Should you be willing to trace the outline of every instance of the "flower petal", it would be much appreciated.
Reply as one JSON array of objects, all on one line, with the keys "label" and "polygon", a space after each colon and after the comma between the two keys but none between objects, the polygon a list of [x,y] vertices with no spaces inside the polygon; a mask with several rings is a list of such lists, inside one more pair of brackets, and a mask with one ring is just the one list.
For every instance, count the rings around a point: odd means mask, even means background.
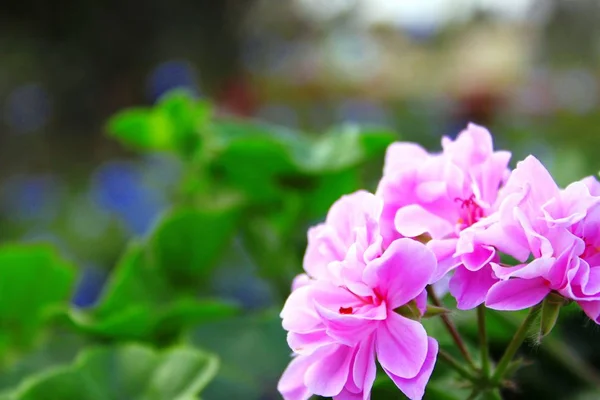
[{"label": "flower petal", "polygon": [[515,278],[504,281],[500,281],[493,286],[488,293],[485,304],[489,308],[497,310],[515,311],[531,307],[541,302],[544,298],[551,290],[547,285],[545,279],[541,278],[528,279]]},{"label": "flower petal", "polygon": [[362,279],[373,288],[378,290],[379,294],[386,300],[388,307],[395,308],[404,305],[419,295],[428,283],[434,272],[437,264],[434,254],[423,244],[412,239],[402,238],[391,243],[382,256],[369,264],[365,269]]},{"label": "flower petal", "polygon": [[591,318],[596,324],[600,324],[600,299],[595,301],[578,301],[579,305],[589,318]]},{"label": "flower petal", "polygon": [[442,238],[453,232],[454,226],[448,221],[428,211],[419,205],[414,204],[400,208],[395,215],[394,223],[397,231],[402,235],[406,237],[413,237],[418,236],[424,233],[428,233],[434,238]]},{"label": "flower petal", "polygon": [[425,329],[419,322],[405,318],[395,313],[390,313],[386,321],[381,323],[377,330],[376,347],[377,356],[380,364],[388,371],[397,376],[404,378],[413,378],[418,374],[422,367],[427,355],[427,335]]},{"label": "flower petal", "polygon": [[311,356],[314,362],[308,367],[304,376],[304,382],[310,391],[315,394],[326,397],[330,397],[338,395],[342,390],[346,382],[354,349],[348,346],[339,345],[333,346],[326,354],[313,353]]},{"label": "flower petal", "polygon": [[450,281],[449,287],[451,295],[457,299],[457,308],[461,310],[467,310],[476,307],[485,301],[489,290],[498,280],[494,275],[491,267],[489,265],[477,271],[470,271],[464,267],[460,267],[456,269],[454,274]]},{"label": "flower petal", "polygon": [[295,356],[286,369],[278,382],[277,389],[285,400],[307,400],[313,395],[304,383],[304,376],[308,367],[312,364],[312,358],[309,356]]},{"label": "flower petal", "polygon": [[352,379],[356,387],[362,389],[362,399],[365,400],[369,399],[371,390],[376,377],[375,348],[375,335],[371,335],[360,344],[354,360]]},{"label": "flower petal", "polygon": [[425,388],[431,376],[436,362],[438,350],[438,344],[436,340],[430,337],[428,339],[428,346],[426,359],[420,371],[415,377],[407,379],[396,376],[384,368],[385,371],[390,377],[399,389],[411,400],[420,400],[424,396]]}]

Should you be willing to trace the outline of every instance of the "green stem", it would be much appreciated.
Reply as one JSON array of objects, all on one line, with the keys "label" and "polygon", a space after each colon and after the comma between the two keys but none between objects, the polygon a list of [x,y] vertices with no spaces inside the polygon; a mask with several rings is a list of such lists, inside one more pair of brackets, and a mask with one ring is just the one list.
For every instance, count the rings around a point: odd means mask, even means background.
[{"label": "green stem", "polygon": [[495,388],[487,391],[484,391],[483,394],[482,399],[485,400],[502,400],[502,397],[500,393],[499,389]]},{"label": "green stem", "polygon": [[438,353],[438,357],[445,362],[464,378],[474,383],[478,378],[474,375],[453,357],[448,353],[441,349],[439,349]]},{"label": "green stem", "polygon": [[490,362],[488,345],[486,329],[486,309],[483,304],[477,307],[478,327],[479,339],[479,343],[481,354],[481,367],[482,375],[486,378],[490,376]]},{"label": "green stem", "polygon": [[[462,355],[469,365],[473,370],[477,370],[477,367],[474,362],[470,354],[467,349],[465,344],[457,330],[455,326],[450,319],[447,314],[443,314],[440,316],[447,330],[452,337],[457,347]],[[433,304],[438,307],[442,307],[443,306],[441,302],[435,293],[432,286],[427,286],[427,292]]]},{"label": "green stem", "polygon": [[524,341],[531,326],[536,319],[537,313],[541,306],[537,305],[531,309],[529,313],[518,329],[505,351],[497,366],[497,367],[492,377],[492,382],[496,384],[500,383],[500,382],[504,376],[509,365],[519,348]]}]

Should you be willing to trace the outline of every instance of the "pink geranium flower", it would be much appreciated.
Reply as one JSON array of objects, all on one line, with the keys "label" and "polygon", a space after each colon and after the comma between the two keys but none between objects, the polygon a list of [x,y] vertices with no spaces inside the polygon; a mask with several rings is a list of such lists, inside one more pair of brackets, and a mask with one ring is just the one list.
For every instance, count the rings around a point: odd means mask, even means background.
[{"label": "pink geranium flower", "polygon": [[479,305],[484,301],[487,291],[496,280],[489,263],[495,259],[495,250],[489,246],[481,245],[475,241],[464,242],[462,248],[457,248],[460,233],[494,211],[499,189],[509,174],[507,167],[511,153],[504,151],[494,151],[491,134],[484,128],[470,123],[465,131],[460,133],[455,141],[448,138],[442,140],[443,153],[429,154],[420,146],[410,143],[394,143],[388,149],[385,160],[384,175],[376,192],[384,201],[381,223],[384,245],[400,237],[427,237],[427,246],[434,251],[438,260],[438,268],[431,281],[436,282],[450,271],[457,269],[450,281],[450,291],[457,298],[458,308],[467,309]]},{"label": "pink geranium flower", "polygon": [[[592,177],[573,183],[561,190],[541,163],[532,155],[517,165],[504,188],[503,198],[498,212],[480,223],[482,227],[475,235],[478,240],[516,258],[521,264],[511,267],[493,263],[494,274],[501,279],[489,290],[485,306],[500,310],[521,310],[538,304],[553,290],[566,298],[577,301],[586,313],[597,322],[600,314],[600,209],[600,184]],[[534,259],[530,262],[525,262],[530,258]]]},{"label": "pink geranium flower", "polygon": [[343,198],[332,206],[325,223],[311,230],[305,264],[308,275],[302,275],[282,310],[283,326],[288,332],[288,342],[295,355],[279,382],[278,389],[286,400],[307,399],[314,394],[341,399],[369,399],[376,372],[376,359],[399,388],[411,399],[421,399],[434,366],[438,348],[437,342],[428,336],[419,322],[400,315],[395,310],[415,300],[419,312],[423,313],[425,308],[424,290],[436,268],[435,256],[425,245],[410,239],[395,240],[383,251],[377,220],[381,209],[380,200],[367,192],[359,192]]}]

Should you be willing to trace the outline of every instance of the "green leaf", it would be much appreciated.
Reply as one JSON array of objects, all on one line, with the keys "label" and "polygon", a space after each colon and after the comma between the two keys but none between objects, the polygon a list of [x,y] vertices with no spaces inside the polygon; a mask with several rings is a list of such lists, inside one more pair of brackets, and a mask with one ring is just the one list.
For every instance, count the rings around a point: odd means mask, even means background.
[{"label": "green leaf", "polygon": [[148,261],[143,247],[139,244],[134,243],[129,248],[117,266],[100,299],[98,304],[94,309],[87,311],[73,309],[61,316],[70,324],[83,333],[94,336],[124,340],[142,340],[160,344],[173,342],[185,328],[238,314],[238,306],[209,299],[200,300],[185,296],[169,285],[162,271]]},{"label": "green leaf", "polygon": [[195,329],[191,337],[192,343],[205,347],[218,355],[221,361],[221,367],[215,380],[206,389],[203,396],[207,399],[234,399],[257,400],[268,398],[278,398],[277,389],[277,383],[286,366],[291,360],[291,352],[286,342],[285,332],[281,327],[281,320],[278,315],[278,310],[260,315],[250,315],[224,320],[203,326]]},{"label": "green leaf", "polygon": [[209,102],[196,100],[187,92],[183,90],[174,90],[163,96],[158,103],[157,107],[170,121],[173,128],[174,141],[177,148],[181,154],[191,156],[199,148],[201,139],[200,133],[212,116],[213,110]]},{"label": "green leaf", "polygon": [[340,171],[352,167],[359,165],[372,157],[383,155],[388,145],[392,143],[396,138],[394,134],[388,131],[374,128],[362,128],[355,125],[345,125],[327,133],[321,138],[317,142],[313,148],[310,159],[303,159],[303,169],[307,172],[319,173]]},{"label": "green leaf", "polygon": [[109,120],[107,127],[108,133],[126,146],[141,151],[175,151],[186,157],[193,155],[200,145],[201,139],[200,131],[206,125],[212,114],[212,109],[209,103],[202,101],[197,101],[185,91],[176,90],[163,96],[154,108],[134,108],[118,113]]},{"label": "green leaf", "polygon": [[43,245],[21,245],[11,244],[0,247],[0,359],[4,356],[7,350],[13,346],[18,349],[25,350],[31,345],[39,332],[45,319],[54,308],[67,305],[71,296],[75,279],[75,270],[73,266],[60,258],[56,251],[51,247]]},{"label": "green leaf", "polygon": [[[251,201],[264,202],[279,198],[289,192],[290,187],[303,192],[328,193],[326,185],[334,183],[334,188],[356,189],[356,170],[349,174],[343,174],[350,169],[355,168],[372,158],[382,155],[395,136],[389,132],[370,128],[363,129],[348,125],[327,133],[315,141],[295,131],[252,121],[215,121],[211,126],[215,140],[211,164],[211,170],[216,179],[242,190]],[[320,176],[330,176],[323,183],[318,181]],[[335,181],[336,176],[342,178],[341,185]],[[341,191],[333,190],[336,194]]]},{"label": "green leaf", "polygon": [[357,190],[361,187],[361,183],[358,168],[351,168],[346,170],[338,172],[323,174],[319,175],[313,188],[309,190],[306,196],[306,203],[308,218],[312,220],[315,219],[321,219],[327,212],[333,203],[343,195],[351,193]]},{"label": "green leaf", "polygon": [[138,400],[185,400],[195,398],[215,375],[218,369],[218,358],[190,347],[175,348],[159,353],[141,345],[128,344],[114,347],[104,347],[87,350],[80,354],[74,364],[70,366],[56,368],[26,380],[12,396],[14,400],[76,399],[81,400],[103,400],[115,398]]},{"label": "green leaf", "polygon": [[0,374],[0,399],[5,395],[13,391],[23,379],[30,375],[36,374],[45,369],[61,364],[69,363],[85,345],[85,340],[74,332],[60,329],[54,329],[44,336],[44,340],[39,347],[32,351],[25,354],[20,355],[18,359],[3,367]]},{"label": "green leaf", "polygon": [[149,245],[153,260],[158,268],[163,271],[168,280],[177,286],[195,288],[208,286],[211,273],[215,265],[227,247],[235,231],[238,215],[236,209],[212,210],[200,210],[189,208],[173,210],[162,219],[151,237]]},{"label": "green leaf", "polygon": [[172,150],[175,146],[174,128],[171,122],[165,114],[159,110],[146,109],[140,108],[134,108],[120,112],[112,117],[108,123],[107,129],[110,135],[117,139],[123,144],[128,147],[138,150],[149,151],[147,150],[157,151]]}]

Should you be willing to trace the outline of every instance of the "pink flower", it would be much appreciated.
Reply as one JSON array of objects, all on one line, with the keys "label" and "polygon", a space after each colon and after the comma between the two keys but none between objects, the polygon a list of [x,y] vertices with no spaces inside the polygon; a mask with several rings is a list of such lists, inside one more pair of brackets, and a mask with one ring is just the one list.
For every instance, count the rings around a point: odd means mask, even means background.
[{"label": "pink flower", "polygon": [[430,154],[418,145],[410,143],[394,143],[388,149],[385,160],[384,173],[377,192],[384,200],[381,224],[384,245],[400,237],[430,237],[427,246],[435,253],[438,260],[438,268],[430,283],[438,281],[450,271],[457,269],[450,281],[450,291],[458,299],[458,309],[468,309],[482,303],[488,290],[495,281],[490,264],[496,257],[494,249],[489,246],[481,245],[475,241],[464,242],[463,247],[457,248],[460,233],[494,211],[499,189],[509,174],[507,167],[511,153],[503,151],[493,151],[492,137],[485,128],[470,123],[465,131],[460,133],[455,141],[448,138],[442,140],[443,153]]},{"label": "pink flower", "polygon": [[400,315],[394,310],[409,303],[416,304],[421,315],[425,308],[425,288],[436,268],[435,256],[425,245],[410,239],[400,239],[393,242],[383,252],[378,224],[381,202],[375,196],[366,192],[358,192],[341,199],[332,206],[325,223],[311,230],[304,266],[308,274],[297,279],[296,284],[281,313],[283,326],[288,332],[288,342],[294,353],[294,358],[282,376],[278,388],[284,398],[290,400],[307,399],[313,394],[340,399],[369,399],[376,372],[376,359],[399,388],[411,399],[421,399],[435,363],[438,348],[437,341],[428,337],[421,323]]},{"label": "pink flower", "polygon": [[[600,184],[592,177],[573,183],[563,190],[558,187],[548,172],[535,157],[530,156],[516,166],[504,189],[503,198],[498,212],[479,223],[483,226],[475,235],[478,240],[516,258],[521,264],[511,267],[493,263],[494,274],[501,279],[490,289],[486,301],[488,307],[500,310],[519,310],[539,304],[552,290],[567,298],[577,301],[585,312],[597,322],[600,311],[600,199]],[[532,262],[525,262],[532,256]]]},{"label": "pink flower", "polygon": [[365,264],[381,255],[383,251],[382,240],[379,229],[379,219],[381,214],[382,204],[381,200],[369,192],[363,191],[358,191],[352,194],[343,196],[331,206],[325,222],[309,229],[308,234],[308,244],[303,263],[304,269],[310,277],[318,279],[327,279],[341,284],[340,270],[343,266],[345,260],[354,261]]}]

